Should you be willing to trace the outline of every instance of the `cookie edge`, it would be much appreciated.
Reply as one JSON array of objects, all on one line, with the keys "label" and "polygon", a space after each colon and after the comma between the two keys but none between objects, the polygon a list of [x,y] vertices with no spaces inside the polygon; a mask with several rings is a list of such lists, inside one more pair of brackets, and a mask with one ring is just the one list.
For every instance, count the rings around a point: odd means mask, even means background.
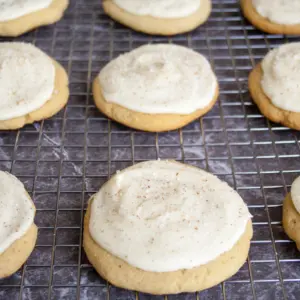
[{"label": "cookie edge", "polygon": [[53,0],[51,4],[46,8],[30,13],[15,19],[6,21],[0,22],[0,36],[15,37],[19,36],[36,28],[39,27],[52,24],[60,20],[62,17],[69,4],[69,0]]},{"label": "cookie edge", "polygon": [[50,99],[40,108],[27,114],[27,115],[14,118],[6,120],[0,120],[0,130],[13,130],[21,128],[28,124],[31,124],[37,121],[40,121],[51,117],[57,113],[67,104],[69,96],[69,89],[68,85],[69,83],[68,76],[64,68],[55,60],[49,57],[54,65],[55,69],[55,84],[53,93]]},{"label": "cookie edge", "polygon": [[263,74],[261,63],[260,63],[254,67],[249,76],[249,82],[248,80],[249,90],[253,100],[257,105],[262,114],[267,118],[275,123],[279,123],[283,125],[292,129],[300,130],[300,113],[284,110],[273,105],[271,101],[262,89],[261,82]]},{"label": "cookie edge", "polygon": [[161,132],[173,130],[181,128],[186,125],[193,121],[202,116],[211,110],[217,101],[219,96],[219,89],[218,85],[214,96],[209,105],[202,109],[196,111],[191,114],[186,115],[174,114],[152,114],[137,112],[124,107],[114,103],[107,102],[104,97],[102,93],[101,86],[99,80],[99,75],[94,79],[93,86],[93,96],[96,107],[104,114],[117,122],[129,127],[140,130],[151,132]]},{"label": "cookie edge", "polygon": [[296,35],[300,34],[300,24],[290,25],[278,24],[271,21],[269,19],[262,16],[258,13],[252,3],[252,0],[241,0],[241,7],[243,14],[248,20],[249,22],[257,28],[265,32],[273,34],[283,34]]},{"label": "cookie edge", "polygon": [[[27,231],[23,236],[12,243],[4,252],[0,254],[0,279],[6,278],[6,277],[10,276],[20,269],[22,265],[26,262],[33,251],[36,244],[38,229],[36,225],[35,225],[33,220],[32,224]],[[36,208],[31,198],[27,192],[26,192],[29,199],[34,209],[34,213],[36,212]]]},{"label": "cookie edge", "polygon": [[294,205],[292,200],[291,193],[288,193],[283,202],[283,208],[282,219],[283,227],[286,233],[289,237],[289,238],[295,242],[298,249],[300,252],[300,215],[296,209]]},{"label": "cookie edge", "polygon": [[158,18],[150,16],[139,16],[128,12],[118,6],[111,0],[104,0],[102,4],[104,11],[108,15],[114,20],[124,25],[137,31],[142,32],[148,34],[163,35],[167,36],[179,34],[191,31],[207,21],[211,13],[211,0],[201,0],[205,2],[204,3],[196,12],[189,16],[181,18],[167,19],[169,18]]},{"label": "cookie edge", "polygon": [[[89,230],[89,224],[91,209],[91,204],[94,196],[92,196],[89,201],[86,213],[84,219],[83,246],[87,256],[90,262],[99,274],[104,278],[116,286],[127,289],[159,295],[164,294],[174,294],[184,292],[191,292],[200,291],[216,285],[234,275],[240,269],[247,259],[250,247],[250,242],[253,235],[253,228],[251,218],[247,223],[244,233],[232,248],[232,249],[222,254],[216,259],[204,265],[188,270],[184,269],[173,272],[149,272],[142,270],[130,265],[126,262],[110,253],[95,242],[91,236]],[[224,260],[228,262],[225,268]],[[224,270],[223,275],[220,270]],[[197,167],[187,165],[193,168]],[[132,168],[133,166],[124,169]]]}]

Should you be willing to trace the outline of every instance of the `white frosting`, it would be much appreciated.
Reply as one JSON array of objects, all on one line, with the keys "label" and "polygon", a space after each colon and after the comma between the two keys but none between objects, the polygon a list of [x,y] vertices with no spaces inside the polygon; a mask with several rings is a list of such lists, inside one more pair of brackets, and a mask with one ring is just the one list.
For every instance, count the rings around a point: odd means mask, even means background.
[{"label": "white frosting", "polygon": [[269,19],[271,21],[278,24],[288,25],[299,24],[300,22],[300,0],[252,0],[253,5],[258,13],[262,16]]},{"label": "white frosting", "polygon": [[275,106],[284,110],[296,112],[300,112],[300,86],[299,82],[300,74],[300,43],[292,43],[288,44],[285,44],[269,52],[263,60],[262,65],[263,74],[261,84],[264,92]]},{"label": "white frosting", "polygon": [[146,15],[159,18],[178,18],[187,17],[191,15],[197,11],[200,7],[202,0],[113,0],[113,2],[126,11],[133,14],[138,15],[144,16]]},{"label": "white frosting", "polygon": [[300,212],[300,176],[296,178],[292,184],[291,189],[291,195],[292,201],[295,207],[299,214]]},{"label": "white frosting", "polygon": [[189,269],[206,263],[217,258],[221,254],[231,249],[245,231],[246,225],[251,216],[241,197],[230,187],[215,176],[199,169],[171,161],[150,161],[135,165],[118,173],[107,182],[94,197],[91,204],[91,213],[89,227],[91,235],[96,242],[108,251],[133,266],[147,271],[160,272],[174,271],[181,269]]},{"label": "white frosting", "polygon": [[24,43],[0,43],[0,120],[5,120],[25,115],[43,106],[51,97],[54,90],[55,82],[55,68],[50,58],[44,53],[33,45]]},{"label": "white frosting", "polygon": [[0,254],[10,247],[16,240],[20,238],[28,231],[30,227],[33,223],[34,217],[34,208],[32,203],[23,185],[17,178],[10,174],[2,171],[0,171]]},{"label": "white frosting", "polygon": [[39,10],[46,8],[50,5],[53,0],[0,0],[0,22],[2,22],[12,20]]},{"label": "white frosting", "polygon": [[217,81],[209,63],[204,56],[188,48],[176,45],[169,44],[143,45],[142,46],[130,52],[120,56],[106,65],[101,71],[99,75],[100,83],[105,100],[138,112],[158,114],[166,113],[183,114],[189,114],[199,109],[206,107],[212,100],[217,88]]}]

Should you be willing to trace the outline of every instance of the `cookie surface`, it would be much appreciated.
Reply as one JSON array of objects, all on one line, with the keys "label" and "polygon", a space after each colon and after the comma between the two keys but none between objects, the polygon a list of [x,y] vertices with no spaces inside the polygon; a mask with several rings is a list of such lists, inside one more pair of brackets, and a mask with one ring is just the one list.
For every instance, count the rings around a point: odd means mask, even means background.
[{"label": "cookie surface", "polygon": [[203,23],[207,20],[210,14],[211,10],[211,0],[201,0],[201,4],[199,8],[194,12],[190,15],[184,17],[170,18],[161,18],[155,17],[148,15],[137,15],[125,10],[117,5],[113,0],[104,0],[103,5],[104,11],[111,17],[115,20],[135,30],[150,34],[163,35],[174,35],[190,31],[194,29]]},{"label": "cookie surface", "polygon": [[296,209],[293,203],[290,192],[284,200],[283,205],[283,227],[288,236],[295,242],[299,251],[300,251],[300,215]]},{"label": "cookie surface", "polygon": [[291,190],[284,200],[283,205],[283,226],[285,231],[290,238],[295,241],[298,249],[300,252],[300,212],[299,214],[300,208],[300,177],[297,177],[293,182],[291,186]]},{"label": "cookie surface", "polygon": [[9,276],[16,272],[26,261],[32,252],[34,248],[36,243],[38,230],[36,225],[34,223],[27,232],[27,233],[17,240],[4,252],[0,256],[0,278],[4,278]]},{"label": "cookie surface", "polygon": [[247,258],[250,246],[250,242],[253,233],[251,221],[249,221],[246,231],[240,239],[231,250],[223,254],[213,261],[205,265],[193,269],[159,273],[157,272],[147,272],[137,268],[133,267],[121,259],[113,255],[97,244],[92,238],[89,232],[90,206],[88,207],[84,222],[84,237],[83,242],[85,251],[91,264],[102,277],[116,286],[127,289],[154,294],[174,294],[184,292],[189,292],[200,291],[211,287],[225,280],[235,274],[245,262]]},{"label": "cookie surface", "polygon": [[211,102],[207,107],[198,110],[193,113],[188,115],[172,114],[148,114],[134,111],[119,105],[112,103],[107,102],[104,98],[102,92],[100,84],[98,78],[96,78],[93,83],[93,94],[95,103],[99,110],[104,114],[110,118],[122,124],[135,129],[147,131],[152,132],[161,132],[178,129],[188,124],[193,121],[202,116],[212,109],[218,98],[219,94],[218,88],[215,92],[214,97]]},{"label": "cookie surface", "polygon": [[276,123],[280,123],[287,127],[294,129],[300,130],[300,112],[293,112],[281,109],[275,106],[271,101],[266,95],[262,89],[261,84],[263,73],[262,69],[261,64],[258,64],[251,72],[249,76],[249,90],[251,94],[253,101],[256,103],[262,114],[272,121]]},{"label": "cookie surface", "polygon": [[[103,185],[98,193],[93,196],[89,203],[84,226],[84,248],[89,259],[100,275],[116,285],[125,288],[155,294],[189,292],[209,288],[236,273],[246,260],[252,235],[251,216],[246,205],[235,191],[215,176],[195,167],[172,161],[150,161],[137,164],[119,172]],[[209,237],[215,235],[214,241]]]},{"label": "cookie surface", "polygon": [[96,105],[107,116],[127,126],[146,131],[165,131],[180,128],[208,111],[214,104],[218,96],[218,84],[217,79],[207,59],[198,52],[182,46],[171,44],[149,44],[137,48],[131,51],[119,56],[104,66],[94,81],[93,92]]},{"label": "cookie surface", "polygon": [[287,24],[280,24],[270,21],[268,18],[264,17],[258,13],[254,6],[252,2],[252,0],[241,0],[241,6],[244,16],[257,28],[265,32],[273,34],[286,34],[295,35],[300,34],[300,24],[295,24],[291,25]]},{"label": "cookie surface", "polygon": [[[27,57],[26,55],[18,60],[13,48],[8,48],[11,46],[18,47],[19,43],[5,43],[5,46],[8,46],[4,53],[4,61],[6,65],[2,72],[1,84],[3,84],[2,93],[7,96],[2,98],[7,100],[1,103],[3,116],[0,113],[0,130],[7,130],[22,128],[25,124],[29,124],[52,116],[64,107],[67,102],[69,94],[68,83],[68,77],[64,69],[60,64],[29,44],[19,44],[26,49],[35,50]],[[34,55],[36,50],[36,55],[42,55],[41,63],[45,59],[47,66],[34,66],[30,59],[30,55]],[[41,79],[36,87],[34,78],[37,76],[36,71],[41,73],[39,76]],[[21,74],[26,74],[26,80],[22,80]],[[6,60],[5,55],[9,55]],[[20,103],[16,108],[16,103]],[[20,71],[23,65],[24,69]],[[19,62],[22,64],[18,67]],[[29,84],[27,87],[26,82]],[[37,57],[32,59],[37,59]]]},{"label": "cookie surface", "polygon": [[62,18],[64,12],[68,6],[70,0],[52,0],[49,6],[45,8],[22,15],[16,18],[3,21],[0,21],[0,36],[18,36],[35,28],[45,25],[52,24],[56,22]]},{"label": "cookie surface", "polygon": [[0,171],[0,220],[1,224],[0,233],[0,279],[11,275],[19,269],[24,263],[32,252],[36,242],[37,236],[37,228],[34,223],[35,207],[30,197],[26,191],[22,183],[14,176],[8,173]]}]

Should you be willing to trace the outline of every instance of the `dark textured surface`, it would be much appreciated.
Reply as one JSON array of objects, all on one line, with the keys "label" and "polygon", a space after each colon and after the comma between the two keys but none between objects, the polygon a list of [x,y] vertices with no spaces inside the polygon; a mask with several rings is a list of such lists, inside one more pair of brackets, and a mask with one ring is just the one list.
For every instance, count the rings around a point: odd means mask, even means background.
[{"label": "dark textured surface", "polygon": [[[215,0],[212,14],[207,24],[190,33],[172,38],[146,36],[118,25],[103,14],[99,0],[71,0],[71,4],[63,20],[54,25],[41,28],[14,40],[32,42],[57,59],[67,68],[70,78],[71,96],[67,107],[53,118],[26,127],[19,131],[0,132],[0,169],[10,171],[24,182],[37,207],[36,222],[40,229],[37,246],[23,269],[11,277],[0,281],[0,299],[28,299],[32,300],[55,299],[115,299],[124,300],[139,299],[143,300],[163,298],[126,291],[110,286],[98,276],[88,262],[81,247],[82,231],[82,221],[87,200],[115,171],[139,161],[160,158],[172,158],[204,168],[216,174],[237,189],[248,205],[254,217],[254,235],[248,261],[236,275],[223,284],[203,292],[167,297],[173,300],[220,300],[261,299],[266,300],[299,299],[300,289],[300,256],[294,244],[284,234],[281,223],[281,203],[293,180],[300,172],[300,162],[299,133],[269,122],[261,115],[251,100],[247,87],[247,77],[254,64],[260,61],[270,48],[288,41],[296,41],[298,38],[266,35],[256,30],[242,18],[237,0]],[[210,113],[179,131],[157,134],[138,132],[109,121],[95,109],[91,94],[91,82],[103,65],[119,54],[148,42],[173,42],[191,47],[207,56],[213,64],[220,83],[221,92],[219,100]]]}]

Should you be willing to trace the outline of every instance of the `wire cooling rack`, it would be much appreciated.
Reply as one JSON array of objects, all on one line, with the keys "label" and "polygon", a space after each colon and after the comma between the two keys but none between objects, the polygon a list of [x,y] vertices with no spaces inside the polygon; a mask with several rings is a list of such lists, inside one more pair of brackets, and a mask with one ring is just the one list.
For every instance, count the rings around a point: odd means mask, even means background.
[{"label": "wire cooling rack", "polygon": [[[282,201],[293,180],[300,172],[300,133],[269,122],[260,113],[251,100],[247,86],[247,76],[254,65],[261,60],[270,48],[298,38],[276,35],[266,35],[255,29],[242,18],[238,0],[213,0],[213,12],[208,22],[191,33],[177,36],[171,39],[137,33],[114,22],[104,15],[99,0],[73,0],[62,21],[54,25],[41,28],[14,40],[32,42],[62,63],[69,72],[71,95],[67,107],[53,118],[26,127],[18,131],[0,132],[0,169],[10,171],[22,181],[32,196],[37,208],[36,223],[39,227],[38,241],[34,251],[23,268],[9,278],[0,281],[0,299],[27,299],[31,300],[56,299],[114,299],[125,300],[167,299],[115,288],[99,277],[89,263],[82,248],[82,227],[84,212],[88,198],[116,171],[143,160],[171,158],[204,168],[217,175],[238,190],[254,216],[254,235],[248,260],[238,273],[224,283],[203,292],[166,297],[170,299],[231,300],[249,299],[291,300],[300,298],[300,256],[295,246],[284,233],[281,225]],[[155,134],[135,131],[108,120],[95,109],[91,93],[91,82],[101,68],[111,59],[131,49],[150,42],[172,42],[190,47],[206,55],[213,65],[220,83],[221,93],[218,102],[207,115],[180,130],[167,133]]]}]

